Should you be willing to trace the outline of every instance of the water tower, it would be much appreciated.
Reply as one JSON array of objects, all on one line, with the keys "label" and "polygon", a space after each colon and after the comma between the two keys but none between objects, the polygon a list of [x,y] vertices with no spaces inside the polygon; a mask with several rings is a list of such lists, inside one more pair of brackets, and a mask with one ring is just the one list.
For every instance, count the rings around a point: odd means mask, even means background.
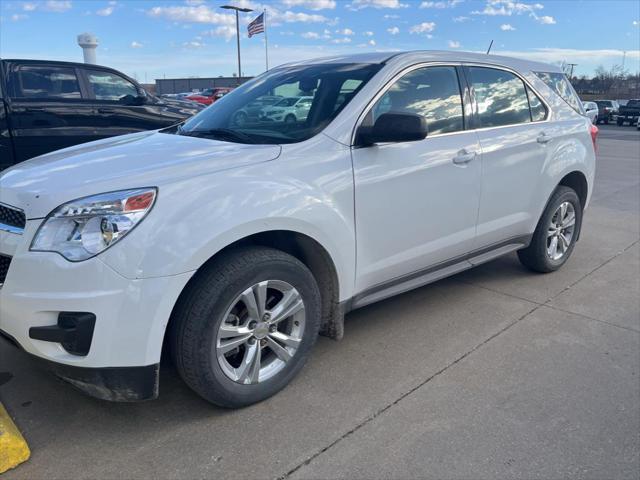
[{"label": "water tower", "polygon": [[77,40],[78,45],[83,49],[84,58],[84,62],[90,64],[96,64],[96,49],[98,45],[98,40],[93,34],[89,33],[85,33],[78,35]]}]

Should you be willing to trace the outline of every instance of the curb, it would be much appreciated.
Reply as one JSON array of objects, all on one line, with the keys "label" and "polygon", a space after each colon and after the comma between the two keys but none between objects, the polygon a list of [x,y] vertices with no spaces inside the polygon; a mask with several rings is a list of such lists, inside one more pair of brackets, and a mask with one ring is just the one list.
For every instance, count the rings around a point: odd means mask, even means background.
[{"label": "curb", "polygon": [[30,450],[25,440],[13,422],[3,405],[0,402],[0,475],[9,470],[28,460],[31,454]]}]

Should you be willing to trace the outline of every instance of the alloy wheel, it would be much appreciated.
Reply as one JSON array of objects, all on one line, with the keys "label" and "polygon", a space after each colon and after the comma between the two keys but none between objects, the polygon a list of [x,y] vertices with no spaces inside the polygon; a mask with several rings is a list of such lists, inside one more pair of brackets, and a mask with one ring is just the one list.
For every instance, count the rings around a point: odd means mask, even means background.
[{"label": "alloy wheel", "polygon": [[301,295],[292,285],[280,280],[267,280],[255,284],[242,292],[232,301],[218,330],[213,353],[222,370],[227,377],[240,384],[257,384],[265,381],[282,371],[297,352],[303,337],[305,326],[305,307]]},{"label": "alloy wheel", "polygon": [[569,202],[562,202],[554,213],[549,224],[547,232],[547,254],[551,260],[557,261],[562,258],[568,250],[572,242],[575,230],[575,224],[576,218],[574,206]]}]

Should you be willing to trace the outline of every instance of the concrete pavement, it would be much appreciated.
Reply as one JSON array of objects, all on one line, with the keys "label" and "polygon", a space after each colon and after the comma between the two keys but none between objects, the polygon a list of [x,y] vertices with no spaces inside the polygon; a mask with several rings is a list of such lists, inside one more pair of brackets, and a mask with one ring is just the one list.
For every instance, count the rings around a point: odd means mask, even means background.
[{"label": "concrete pavement", "polygon": [[638,478],[640,462],[640,134],[630,127],[601,127],[599,164],[592,204],[585,217],[582,236],[571,259],[560,272],[537,276],[521,267],[514,254],[448,279],[357,311],[347,317],[345,338],[340,344],[321,338],[308,366],[288,388],[270,400],[244,410],[228,411],[211,407],[185,387],[171,368],[163,369],[160,400],[142,404],[113,404],[90,399],[35,367],[22,352],[0,347],[0,365],[14,375],[0,390],[0,396],[32,447],[32,460],[3,476],[8,479],[76,478],[506,478]]}]

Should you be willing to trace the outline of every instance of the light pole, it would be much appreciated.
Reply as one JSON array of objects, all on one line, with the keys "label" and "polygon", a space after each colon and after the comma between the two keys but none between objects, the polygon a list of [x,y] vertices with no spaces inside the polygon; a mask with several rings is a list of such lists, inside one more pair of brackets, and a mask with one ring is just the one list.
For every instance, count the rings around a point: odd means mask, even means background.
[{"label": "light pole", "polygon": [[233,10],[235,11],[236,21],[237,45],[238,69],[238,84],[242,83],[241,82],[241,78],[242,74],[241,65],[240,42],[239,17],[239,11],[244,12],[250,12],[254,10],[247,8],[242,8],[230,5],[224,5],[219,8]]}]

